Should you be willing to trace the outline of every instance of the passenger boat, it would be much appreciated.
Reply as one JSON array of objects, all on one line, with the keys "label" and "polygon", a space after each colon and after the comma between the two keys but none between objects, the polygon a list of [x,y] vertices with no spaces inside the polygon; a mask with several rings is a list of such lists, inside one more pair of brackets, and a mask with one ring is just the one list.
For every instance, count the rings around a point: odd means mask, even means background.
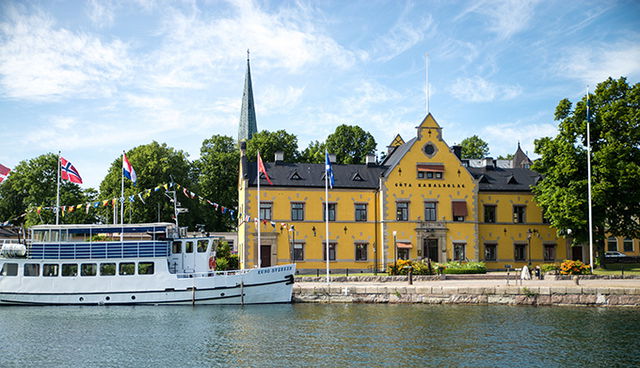
[{"label": "passenger boat", "polygon": [[29,240],[23,243],[9,242],[3,243],[0,252],[0,304],[25,305],[54,305],[169,304],[249,304],[290,302],[295,271],[295,264],[231,271],[214,271],[216,248],[222,238],[207,236],[187,236],[171,223],[149,223],[128,225],[40,225],[31,227]]}]

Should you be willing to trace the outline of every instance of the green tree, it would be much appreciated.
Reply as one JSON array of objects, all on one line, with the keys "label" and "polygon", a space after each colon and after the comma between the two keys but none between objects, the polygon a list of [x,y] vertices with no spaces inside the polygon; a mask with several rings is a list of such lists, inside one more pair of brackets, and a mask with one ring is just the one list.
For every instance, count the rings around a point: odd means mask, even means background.
[{"label": "green tree", "polygon": [[503,155],[499,155],[497,159],[500,160],[513,160],[514,156],[514,154],[508,154],[504,156]]},{"label": "green tree", "polygon": [[[127,152],[127,156],[137,175],[137,185],[124,178],[125,199],[132,195],[136,196],[134,202],[125,201],[125,222],[137,223],[163,221],[173,222],[173,204],[164,194],[164,188],[158,191],[152,191],[149,196],[143,196],[145,204],[136,195],[146,189],[154,188],[158,185],[174,182],[186,187],[190,190],[196,192],[196,185],[195,174],[185,152],[154,141],[149,144],[138,146]],[[100,195],[101,199],[119,198],[121,194],[122,154],[117,156],[100,185]],[[198,221],[198,217],[203,210],[197,199],[186,198],[180,188],[177,193],[178,202],[190,211],[185,214],[181,214],[179,220],[181,226],[188,226],[192,228]],[[113,222],[112,208],[101,208],[102,221]]]},{"label": "green tree", "polygon": [[[232,208],[237,207],[238,189],[239,152],[235,141],[232,137],[217,135],[213,135],[211,138],[204,140],[200,151],[201,157],[194,164],[198,173],[198,179],[201,195],[224,206]],[[234,229],[237,223],[235,217],[228,214],[223,214],[219,211],[214,211],[210,208],[205,213],[203,219],[208,231],[229,231]]]},{"label": "green tree", "polygon": [[486,157],[489,153],[489,148],[488,143],[483,140],[476,135],[463,139],[460,145],[462,148],[462,158],[469,159],[480,159]]},{"label": "green tree", "polygon": [[264,130],[254,134],[252,138],[247,143],[247,149],[246,153],[249,161],[256,161],[257,154],[258,150],[264,162],[273,161],[275,152],[280,151],[284,152],[284,162],[298,162],[298,147],[297,138],[294,134],[290,134],[283,130],[272,132]]},{"label": "green tree", "polygon": [[325,148],[326,146],[324,142],[316,141],[312,141],[307,148],[303,150],[300,156],[300,162],[311,163],[324,163],[325,159]]},{"label": "green tree", "polygon": [[335,154],[337,163],[344,164],[361,164],[365,163],[366,155],[375,154],[377,145],[372,135],[358,126],[351,126],[343,124],[336,128],[335,132],[328,136],[326,142],[326,148],[329,153]]},{"label": "green tree", "polygon": [[[0,185],[0,218],[4,221],[17,218],[22,214],[27,213],[25,217],[13,222],[23,223],[27,226],[46,223],[55,223],[55,212],[51,209],[42,209],[38,214],[37,207],[56,207],[57,165],[58,156],[52,153],[48,153],[26,161],[21,161],[13,170],[9,178]],[[61,181],[60,194],[60,206],[67,206],[84,204],[95,199],[95,190],[91,189],[83,190],[76,184],[66,181]],[[66,212],[60,215],[60,223],[91,223],[95,220],[91,211],[88,215],[83,206],[82,210],[77,210],[73,212]]]},{"label": "green tree", "polygon": [[[635,238],[640,237],[640,192],[637,187],[640,180],[640,84],[629,86],[625,77],[615,80],[610,78],[597,86],[594,93],[589,96],[590,108],[590,137],[592,157],[592,207],[594,236],[601,265],[604,265],[604,244],[606,234]],[[536,202],[540,204],[549,222],[562,233],[567,234],[570,229],[574,244],[585,243],[588,238],[588,195],[586,117],[586,96],[573,107],[568,99],[561,100],[555,111],[555,120],[560,121],[557,136],[552,138],[546,137],[535,141],[535,151],[542,157],[534,163],[533,169],[543,175],[543,179],[533,188]]]}]

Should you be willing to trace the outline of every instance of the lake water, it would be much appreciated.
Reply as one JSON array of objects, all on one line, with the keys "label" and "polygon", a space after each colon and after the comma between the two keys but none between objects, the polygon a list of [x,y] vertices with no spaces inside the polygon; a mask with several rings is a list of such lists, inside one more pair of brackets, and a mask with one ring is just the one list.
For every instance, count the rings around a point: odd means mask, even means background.
[{"label": "lake water", "polygon": [[60,366],[183,367],[331,367],[364,366],[369,367],[434,366],[489,367],[500,366],[593,367],[640,366],[640,310],[621,309],[490,306],[319,304],[295,304],[291,305],[167,307],[139,306],[131,307],[0,307],[0,367]]}]

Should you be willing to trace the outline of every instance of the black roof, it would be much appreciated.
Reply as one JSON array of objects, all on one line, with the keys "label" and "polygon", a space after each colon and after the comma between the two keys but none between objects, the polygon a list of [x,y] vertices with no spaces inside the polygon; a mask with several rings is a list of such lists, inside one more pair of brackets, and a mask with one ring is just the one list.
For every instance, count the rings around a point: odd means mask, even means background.
[{"label": "black roof", "polygon": [[532,187],[541,179],[541,175],[529,169],[521,168],[496,168],[492,167],[488,168],[484,167],[482,168],[466,167],[475,179],[480,179],[479,186],[479,191],[530,191]]},{"label": "black roof", "polygon": [[[285,187],[325,187],[325,164],[299,163],[268,163],[264,163],[267,172],[274,186]],[[385,166],[357,164],[337,164],[333,163],[332,168],[334,175],[334,188],[367,189],[377,189],[379,186],[379,178],[386,169]],[[257,162],[247,162],[245,157],[243,157],[243,169],[245,178],[249,180],[249,186],[257,186],[256,178],[257,172]],[[261,186],[270,186],[263,175],[261,182]]]}]

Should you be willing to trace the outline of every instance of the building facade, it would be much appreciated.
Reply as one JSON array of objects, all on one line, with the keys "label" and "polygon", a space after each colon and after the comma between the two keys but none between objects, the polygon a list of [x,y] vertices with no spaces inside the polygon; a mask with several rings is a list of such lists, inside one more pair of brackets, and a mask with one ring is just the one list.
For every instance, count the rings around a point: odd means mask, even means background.
[{"label": "building facade", "polygon": [[[336,184],[325,197],[325,164],[287,163],[276,157],[273,163],[264,163],[273,185],[258,175],[255,159],[246,157],[242,143],[239,184],[239,211],[241,218],[238,229],[238,251],[242,268],[257,267],[259,253],[262,267],[295,262],[300,273],[324,272],[326,257],[325,205],[329,205],[329,254],[330,268],[335,271],[369,272],[374,269],[383,270],[397,259],[430,259],[435,262],[460,261],[484,261],[489,269],[504,269],[505,265],[519,267],[528,264],[554,263],[567,259],[588,260],[588,248],[583,246],[573,247],[547,223],[530,190],[540,179],[540,175],[530,170],[531,162],[519,146],[513,160],[461,160],[459,147],[449,147],[442,137],[442,130],[430,113],[417,127],[416,136],[405,142],[399,135],[394,139],[384,160],[378,164],[372,156],[363,165],[332,165]],[[616,250],[638,249],[637,240],[629,242],[616,239]],[[257,180],[260,180],[260,200],[258,204]],[[257,238],[258,226],[261,234],[260,252]],[[261,221],[256,224],[259,210]]]}]

